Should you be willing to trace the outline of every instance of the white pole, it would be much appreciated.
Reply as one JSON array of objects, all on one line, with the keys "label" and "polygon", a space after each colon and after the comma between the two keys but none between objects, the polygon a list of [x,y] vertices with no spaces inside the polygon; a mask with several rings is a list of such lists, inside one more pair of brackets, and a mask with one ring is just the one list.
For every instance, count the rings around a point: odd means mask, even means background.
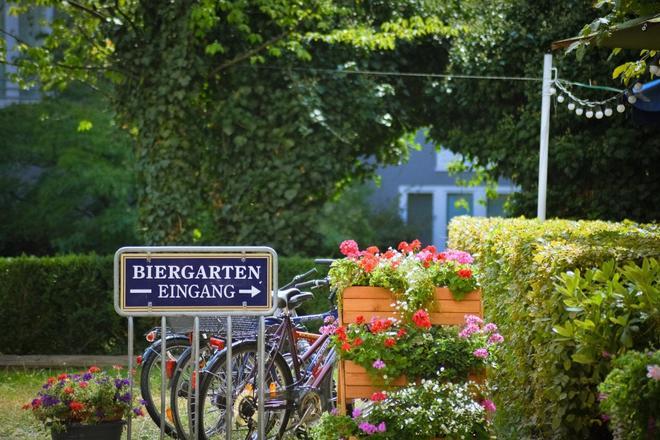
[{"label": "white pole", "polygon": [[539,173],[537,211],[537,218],[543,221],[546,217],[546,201],[547,179],[548,153],[550,118],[550,100],[551,94],[550,90],[552,81],[551,77],[552,69],[552,54],[549,53],[544,55],[543,75],[540,138]]}]

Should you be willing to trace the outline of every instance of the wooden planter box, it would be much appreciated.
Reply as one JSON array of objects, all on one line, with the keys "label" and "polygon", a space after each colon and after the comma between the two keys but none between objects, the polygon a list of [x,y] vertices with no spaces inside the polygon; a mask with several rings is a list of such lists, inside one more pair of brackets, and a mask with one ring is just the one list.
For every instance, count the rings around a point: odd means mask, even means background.
[{"label": "wooden planter box", "polygon": [[[363,316],[367,322],[374,316],[382,318],[398,316],[391,305],[395,300],[392,293],[388,289],[376,287],[349,287],[343,291],[339,316],[340,325],[355,323],[357,316]],[[475,291],[467,294],[463,300],[459,301],[454,300],[448,288],[437,288],[435,295],[436,307],[430,313],[431,322],[435,325],[461,325],[465,323],[464,316],[469,313],[483,318],[483,311],[480,291]],[[345,411],[346,404],[361,398],[367,399],[375,392],[384,389],[373,384],[372,379],[364,368],[350,361],[340,361],[339,365],[338,386],[338,406],[340,411]],[[399,378],[391,384],[395,386],[404,386],[408,381],[404,378]]]}]

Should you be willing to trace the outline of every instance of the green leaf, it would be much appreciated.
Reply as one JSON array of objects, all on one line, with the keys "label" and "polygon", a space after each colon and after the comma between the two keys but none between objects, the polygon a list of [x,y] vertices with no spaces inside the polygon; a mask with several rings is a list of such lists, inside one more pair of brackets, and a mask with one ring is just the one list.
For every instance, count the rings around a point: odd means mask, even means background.
[{"label": "green leaf", "polygon": [[88,120],[81,120],[78,125],[77,130],[79,132],[85,132],[91,130],[93,126],[92,122]]}]

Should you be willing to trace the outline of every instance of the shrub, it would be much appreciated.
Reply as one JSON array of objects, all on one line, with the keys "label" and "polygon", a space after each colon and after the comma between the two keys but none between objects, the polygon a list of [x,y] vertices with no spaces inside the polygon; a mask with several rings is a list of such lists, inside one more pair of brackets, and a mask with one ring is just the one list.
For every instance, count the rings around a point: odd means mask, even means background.
[{"label": "shrub", "polygon": [[[0,332],[8,336],[0,352],[7,354],[117,354],[126,352],[127,330],[126,320],[116,314],[113,304],[113,256],[70,255],[55,257],[21,257],[0,259]],[[278,257],[280,285],[286,283],[296,274],[309,270],[314,264],[311,259]],[[135,335],[139,336],[157,321],[150,318],[136,319]],[[329,307],[325,295],[319,294],[314,304],[307,304],[309,312]],[[136,337],[136,349],[140,349],[144,339]]]},{"label": "shrub", "polygon": [[[597,403],[597,381],[589,377],[587,367],[572,358],[576,348],[556,340],[559,336],[552,330],[570,319],[570,311],[566,310],[563,294],[554,283],[562,272],[591,269],[610,259],[622,263],[660,256],[660,228],[656,225],[639,225],[627,222],[621,223],[552,220],[544,222],[536,220],[459,217],[451,221],[449,246],[462,249],[474,255],[481,278],[486,318],[497,323],[507,343],[501,351],[500,368],[490,376],[497,389],[495,399],[500,409],[495,417],[496,427],[503,438],[597,438],[600,420]],[[632,280],[631,286],[644,291],[648,288]]]},{"label": "shrub", "polygon": [[660,439],[660,351],[643,353],[636,351],[630,351],[614,361],[614,368],[598,388],[601,392],[600,405],[607,417],[611,417],[610,424],[616,438],[624,440],[651,439]]}]

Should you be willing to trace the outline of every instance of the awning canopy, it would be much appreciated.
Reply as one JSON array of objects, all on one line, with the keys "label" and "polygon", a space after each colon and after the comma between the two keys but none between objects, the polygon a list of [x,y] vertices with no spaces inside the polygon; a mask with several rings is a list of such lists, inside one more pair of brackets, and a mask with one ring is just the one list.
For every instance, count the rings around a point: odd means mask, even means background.
[{"label": "awning canopy", "polygon": [[577,37],[556,41],[552,43],[551,47],[553,51],[559,49],[568,47],[572,44],[581,41],[592,43],[600,47],[630,49],[641,49],[660,50],[660,14],[656,15],[640,18],[621,23],[608,33],[603,35],[597,34],[593,34],[582,37]]}]

